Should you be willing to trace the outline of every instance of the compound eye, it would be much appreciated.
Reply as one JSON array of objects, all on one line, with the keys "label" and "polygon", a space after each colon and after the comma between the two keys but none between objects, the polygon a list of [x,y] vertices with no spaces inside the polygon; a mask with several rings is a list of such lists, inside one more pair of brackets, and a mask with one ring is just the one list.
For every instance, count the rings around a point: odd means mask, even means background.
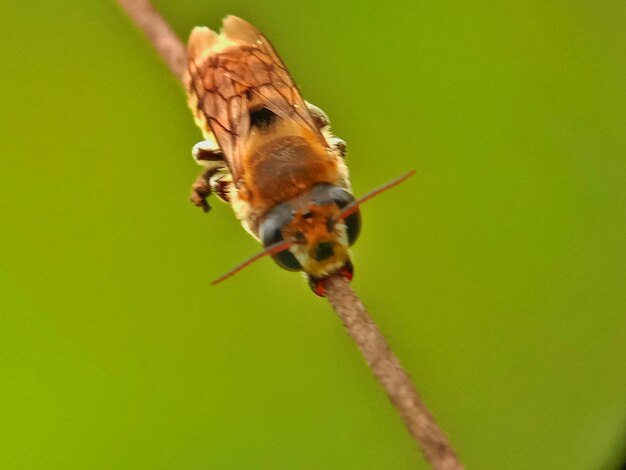
[{"label": "compound eye", "polygon": [[345,207],[348,204],[355,200],[354,199],[353,195],[345,189],[336,186],[329,189],[329,195],[336,204],[341,208]]},{"label": "compound eye", "polygon": [[360,211],[357,211],[345,218],[344,222],[347,228],[348,242],[350,246],[355,243],[359,235],[361,226],[361,222]]},{"label": "compound eye", "polygon": [[[282,228],[289,224],[293,217],[288,206],[280,205],[273,209],[266,219],[262,223],[259,230],[259,235],[265,249],[283,240]],[[277,264],[286,270],[297,271],[303,269],[295,256],[288,249],[271,256]]]},{"label": "compound eye", "polygon": [[[361,222],[360,213],[358,210],[344,219],[344,222],[347,228],[347,232],[349,245],[354,244],[358,237],[360,232]],[[329,190],[329,194],[338,207],[341,209],[354,201],[353,195],[345,189],[338,187],[334,187]]]},{"label": "compound eye", "polygon": [[[283,239],[282,230],[281,232],[282,226],[277,224],[274,220],[268,219],[262,224],[260,231],[261,241],[266,248],[282,241]],[[278,265],[285,269],[293,271],[297,271],[302,269],[302,267],[295,256],[288,249],[271,256]]]},{"label": "compound eye", "polygon": [[262,222],[259,228],[259,237],[265,248],[277,243],[283,241],[282,229],[290,223],[293,218],[292,212],[288,206],[284,204],[282,204],[275,207]]},{"label": "compound eye", "polygon": [[302,270],[302,266],[295,256],[289,250],[285,250],[280,252],[273,256],[273,258],[278,265],[287,270],[292,271],[297,271]]},{"label": "compound eye", "polygon": [[282,230],[282,226],[278,224],[276,220],[269,217],[261,226],[259,231],[260,233],[260,238],[265,248],[275,244],[283,240]]}]

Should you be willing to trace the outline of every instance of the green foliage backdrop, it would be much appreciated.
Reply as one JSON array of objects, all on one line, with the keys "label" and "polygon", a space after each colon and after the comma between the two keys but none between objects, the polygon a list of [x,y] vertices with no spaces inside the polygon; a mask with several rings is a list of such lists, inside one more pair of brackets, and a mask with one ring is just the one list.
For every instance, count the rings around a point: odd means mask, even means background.
[{"label": "green foliage backdrop", "polygon": [[[347,140],[354,187],[359,194],[414,167],[416,178],[364,207],[364,229],[355,250],[356,288],[470,469],[614,469],[626,435],[626,194],[626,3],[614,1],[328,1],[163,0],[155,3],[183,38],[196,23],[217,27],[224,14],[238,14],[260,27],[278,47],[307,98],[329,112],[337,133]],[[223,204],[206,216],[187,202],[189,187],[199,170],[190,158],[190,148],[199,138],[180,87],[144,39],[113,1],[54,1],[0,2],[2,184],[0,196],[0,467],[9,469],[427,468],[420,454],[326,302],[312,296],[300,276],[282,271],[266,260],[216,288],[209,281],[259,249]]]}]

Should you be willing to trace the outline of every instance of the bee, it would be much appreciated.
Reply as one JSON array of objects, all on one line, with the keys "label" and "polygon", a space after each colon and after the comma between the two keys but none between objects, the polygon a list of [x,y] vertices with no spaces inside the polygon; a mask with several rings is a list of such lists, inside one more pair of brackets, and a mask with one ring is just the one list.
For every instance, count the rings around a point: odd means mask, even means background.
[{"label": "bee", "polygon": [[349,250],[359,236],[361,221],[359,204],[410,176],[406,175],[359,199],[353,198],[346,161],[346,142],[332,134],[328,117],[322,110],[304,100],[286,67],[266,37],[252,25],[234,15],[224,18],[220,34],[206,27],[194,27],[188,42],[188,63],[184,81],[190,107],[205,139],[192,148],[193,159],[205,168],[192,186],[191,201],[205,211],[211,209],[206,199],[212,193],[230,204],[246,231],[262,243],[265,250],[213,282],[220,282],[263,256],[270,255],[283,269],[305,272],[311,289],[318,295],[324,296],[326,279],[335,272],[351,281],[354,272]]}]

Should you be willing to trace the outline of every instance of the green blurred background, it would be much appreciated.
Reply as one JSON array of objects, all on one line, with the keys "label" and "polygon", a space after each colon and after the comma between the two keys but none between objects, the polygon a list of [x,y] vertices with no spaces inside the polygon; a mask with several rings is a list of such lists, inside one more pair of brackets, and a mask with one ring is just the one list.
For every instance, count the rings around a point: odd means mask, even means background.
[{"label": "green blurred background", "polygon": [[[347,140],[353,184],[358,195],[413,167],[417,177],[363,207],[364,229],[355,249],[355,286],[469,469],[614,469],[623,455],[626,436],[626,4],[622,1],[389,1],[385,2],[161,0],[155,4],[183,38],[196,23],[217,27],[225,14],[237,14],[254,23],[273,40],[307,98],[330,114],[336,133]],[[199,171],[189,152],[199,138],[180,86],[143,37],[113,1],[48,1],[0,3],[2,181],[0,194],[0,469],[427,468],[418,450],[327,303],[313,296],[301,278],[264,260],[216,288],[208,282],[260,248],[238,225],[228,206],[214,202],[214,211],[206,216],[187,202],[190,185]]]}]

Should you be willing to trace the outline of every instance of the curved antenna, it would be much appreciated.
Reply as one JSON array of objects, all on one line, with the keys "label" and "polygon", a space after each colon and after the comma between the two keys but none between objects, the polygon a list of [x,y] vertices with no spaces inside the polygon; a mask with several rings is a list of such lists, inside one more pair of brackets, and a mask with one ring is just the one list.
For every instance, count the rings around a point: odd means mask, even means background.
[{"label": "curved antenna", "polygon": [[333,223],[334,223],[347,217],[356,212],[361,204],[391,188],[403,182],[415,174],[415,170],[412,170],[407,173],[393,180],[388,182],[364,195],[345,206],[341,213],[334,219]]},{"label": "curved antenna", "polygon": [[291,242],[287,241],[281,241],[270,246],[263,251],[253,256],[240,264],[225,274],[211,282],[212,285],[215,285],[221,282],[237,273],[254,262],[268,255],[273,255],[280,252],[288,249],[292,244]]}]

